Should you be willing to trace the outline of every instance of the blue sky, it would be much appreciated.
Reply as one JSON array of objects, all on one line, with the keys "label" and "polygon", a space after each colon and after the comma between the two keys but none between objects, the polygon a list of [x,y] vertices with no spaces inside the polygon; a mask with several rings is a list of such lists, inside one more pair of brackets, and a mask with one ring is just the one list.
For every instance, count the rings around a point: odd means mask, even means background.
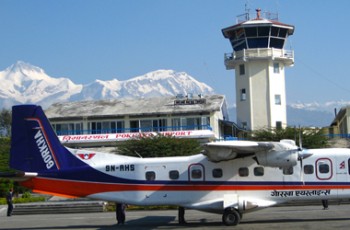
[{"label": "blue sky", "polygon": [[217,93],[225,95],[231,105],[235,99],[234,70],[225,70],[223,54],[232,51],[229,41],[222,36],[221,29],[236,24],[236,16],[244,13],[245,3],[253,14],[257,8],[279,14],[280,22],[295,25],[295,33],[289,39],[286,49],[293,49],[295,53],[295,66],[286,70],[287,102],[324,102],[338,100],[350,100],[350,75],[348,69],[350,65],[349,18],[350,1],[346,0],[298,0],[154,0],[0,0],[0,71],[20,60],[41,67],[52,77],[67,77],[77,84],[87,84],[97,79],[106,80],[116,79],[125,80],[159,69],[172,69],[179,72],[183,71],[214,88]]}]

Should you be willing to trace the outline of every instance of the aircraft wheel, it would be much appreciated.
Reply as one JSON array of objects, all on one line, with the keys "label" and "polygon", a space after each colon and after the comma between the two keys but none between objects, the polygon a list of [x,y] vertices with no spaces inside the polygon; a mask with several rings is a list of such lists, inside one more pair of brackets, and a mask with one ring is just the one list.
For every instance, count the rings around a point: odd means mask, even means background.
[{"label": "aircraft wheel", "polygon": [[240,214],[237,210],[229,208],[226,208],[222,217],[222,220],[225,225],[230,226],[234,226],[239,224],[241,219],[241,215]]}]

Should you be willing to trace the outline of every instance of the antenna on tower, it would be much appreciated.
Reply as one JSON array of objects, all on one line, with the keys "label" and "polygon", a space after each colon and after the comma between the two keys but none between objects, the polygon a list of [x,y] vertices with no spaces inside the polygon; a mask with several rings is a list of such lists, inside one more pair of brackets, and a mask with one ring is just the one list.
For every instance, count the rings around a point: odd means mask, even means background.
[{"label": "antenna on tower", "polygon": [[249,13],[250,9],[248,7],[248,0],[247,0],[245,4],[245,17],[247,18],[245,18],[247,21],[251,18],[249,17],[250,11]]}]

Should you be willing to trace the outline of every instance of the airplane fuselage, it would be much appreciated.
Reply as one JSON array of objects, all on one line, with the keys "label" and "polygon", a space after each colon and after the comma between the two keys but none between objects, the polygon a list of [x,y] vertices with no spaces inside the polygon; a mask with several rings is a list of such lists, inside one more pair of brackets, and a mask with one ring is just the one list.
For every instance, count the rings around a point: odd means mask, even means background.
[{"label": "airplane fuselage", "polygon": [[[81,159],[92,168],[74,169],[74,175],[69,171],[61,170],[54,176],[45,177],[45,173],[24,183],[33,183],[33,189],[40,191],[50,191],[54,194],[66,194],[72,196],[85,196],[90,198],[127,203],[137,205],[174,205],[214,212],[222,213],[225,207],[235,206],[242,212],[246,212],[280,203],[296,200],[307,200],[338,199],[350,197],[350,179],[349,170],[350,150],[346,149],[316,149],[312,150],[302,150],[313,154],[293,167],[286,168],[268,167],[261,166],[251,157],[247,157],[214,163],[210,161],[202,154],[186,157],[138,158],[102,153],[93,153],[82,150],[71,150],[76,157]],[[82,158],[88,154],[93,157]]]}]

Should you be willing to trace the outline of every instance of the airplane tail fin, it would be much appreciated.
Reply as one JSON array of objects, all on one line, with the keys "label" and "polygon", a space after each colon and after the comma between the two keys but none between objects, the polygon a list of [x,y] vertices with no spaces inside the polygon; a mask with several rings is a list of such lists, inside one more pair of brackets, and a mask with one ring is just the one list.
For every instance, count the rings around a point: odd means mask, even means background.
[{"label": "airplane tail fin", "polygon": [[19,105],[17,106],[13,106],[12,111],[12,133],[11,140],[10,163],[10,167],[14,169],[26,172],[45,172],[59,170],[68,166],[77,160],[60,142],[44,113],[40,106],[32,105]]}]

